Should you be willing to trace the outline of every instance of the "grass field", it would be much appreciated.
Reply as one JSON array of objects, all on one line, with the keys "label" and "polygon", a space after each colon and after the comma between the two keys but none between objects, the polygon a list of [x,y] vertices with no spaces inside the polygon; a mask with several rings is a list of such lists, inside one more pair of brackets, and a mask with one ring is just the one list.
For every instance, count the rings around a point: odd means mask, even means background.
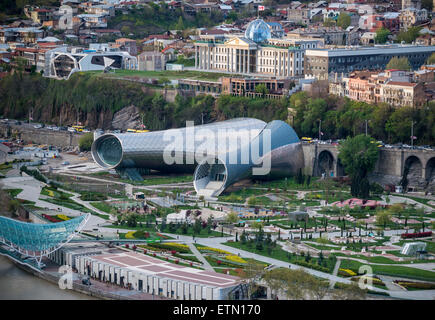
[{"label": "grass field", "polygon": [[[389,266],[381,265],[371,265],[374,274],[378,274],[390,276],[394,276],[406,278],[424,280],[435,281],[435,272],[402,266],[393,265]],[[349,260],[342,260],[340,267],[346,269],[350,269],[357,273],[360,266],[365,265],[362,263],[357,261]]]},{"label": "grass field", "polygon": [[[206,72],[185,70],[181,71],[147,71],[125,70],[115,70],[115,72],[113,73],[91,72],[97,76],[106,77],[140,77],[156,79],[182,79],[187,78],[191,79],[204,80],[217,81],[220,77],[230,75],[224,73]],[[233,77],[235,76],[231,75]]]}]

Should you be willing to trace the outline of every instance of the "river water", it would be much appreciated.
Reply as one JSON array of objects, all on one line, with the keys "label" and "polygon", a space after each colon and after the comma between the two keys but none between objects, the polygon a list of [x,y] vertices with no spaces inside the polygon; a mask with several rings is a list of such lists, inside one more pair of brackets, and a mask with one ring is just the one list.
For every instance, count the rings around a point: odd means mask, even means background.
[{"label": "river water", "polygon": [[62,290],[56,285],[26,272],[19,268],[11,261],[6,257],[0,255],[0,300],[10,299],[19,300],[93,300],[97,298],[72,291],[73,290]]}]

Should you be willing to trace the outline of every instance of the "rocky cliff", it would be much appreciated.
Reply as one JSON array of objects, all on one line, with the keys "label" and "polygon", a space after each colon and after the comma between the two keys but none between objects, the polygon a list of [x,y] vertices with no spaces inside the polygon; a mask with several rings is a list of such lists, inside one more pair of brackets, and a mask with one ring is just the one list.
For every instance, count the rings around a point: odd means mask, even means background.
[{"label": "rocky cliff", "polygon": [[111,122],[112,129],[126,130],[130,128],[134,129],[139,128],[142,123],[141,117],[139,111],[138,107],[132,105],[122,109],[115,113]]}]

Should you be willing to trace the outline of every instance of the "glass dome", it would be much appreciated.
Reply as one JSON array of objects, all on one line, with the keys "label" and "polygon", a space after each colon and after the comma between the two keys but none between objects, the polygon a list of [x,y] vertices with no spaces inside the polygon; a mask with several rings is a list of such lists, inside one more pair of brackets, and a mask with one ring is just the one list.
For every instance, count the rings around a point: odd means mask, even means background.
[{"label": "glass dome", "polygon": [[269,25],[262,20],[261,19],[257,19],[249,23],[249,24],[245,32],[245,37],[255,42],[263,42],[271,38],[271,31]]}]

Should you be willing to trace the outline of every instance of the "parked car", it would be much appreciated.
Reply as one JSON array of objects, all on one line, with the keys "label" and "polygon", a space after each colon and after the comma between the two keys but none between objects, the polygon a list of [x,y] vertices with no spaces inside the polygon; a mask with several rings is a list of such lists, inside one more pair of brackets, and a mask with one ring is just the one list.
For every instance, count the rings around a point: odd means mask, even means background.
[{"label": "parked car", "polygon": [[68,127],[67,131],[72,132],[74,132],[75,134],[76,130],[77,129],[70,127]]},{"label": "parked car", "polygon": [[34,125],[35,130],[36,129],[38,129],[42,128],[42,125],[38,124],[39,125]]},{"label": "parked car", "polygon": [[64,161],[63,160],[62,165],[69,165],[70,163],[68,161]]}]

